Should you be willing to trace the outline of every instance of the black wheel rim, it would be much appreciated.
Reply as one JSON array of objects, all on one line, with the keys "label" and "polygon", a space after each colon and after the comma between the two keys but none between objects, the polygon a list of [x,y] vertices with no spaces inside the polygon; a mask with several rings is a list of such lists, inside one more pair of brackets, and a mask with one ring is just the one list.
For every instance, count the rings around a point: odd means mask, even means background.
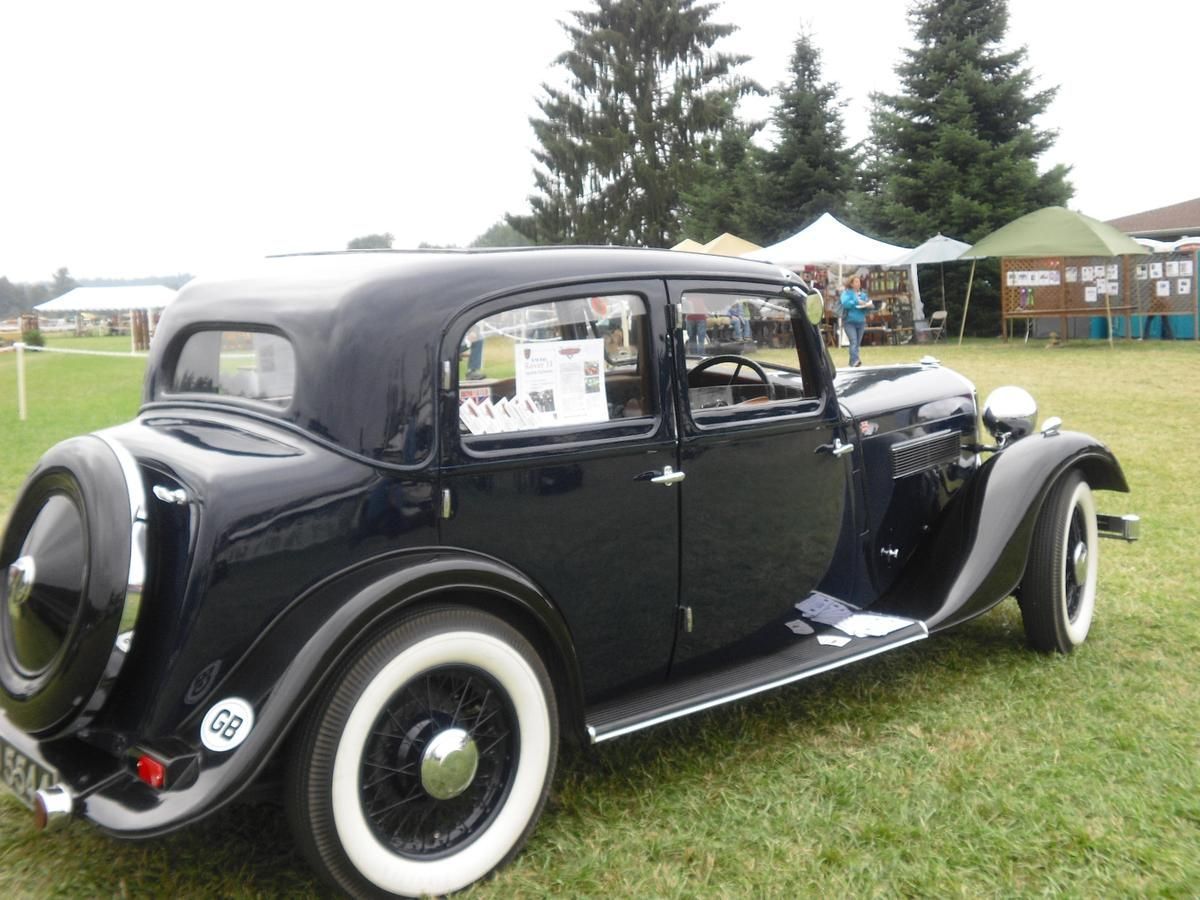
[{"label": "black wheel rim", "polygon": [[[426,860],[456,852],[486,830],[505,802],[515,772],[518,748],[516,717],[506,692],[484,671],[468,666],[437,667],[414,678],[392,697],[376,720],[365,745],[359,783],[362,809],[373,834],[399,855]],[[461,729],[469,734],[478,751],[478,766],[467,788],[450,799],[436,799],[423,787],[420,764],[432,738],[449,729]]]},{"label": "black wheel rim", "polygon": [[1072,510],[1067,535],[1065,561],[1065,601],[1068,620],[1074,622],[1079,612],[1083,597],[1084,586],[1079,580],[1075,558],[1076,549],[1081,545],[1090,552],[1087,542],[1087,529],[1083,511],[1077,503]]}]

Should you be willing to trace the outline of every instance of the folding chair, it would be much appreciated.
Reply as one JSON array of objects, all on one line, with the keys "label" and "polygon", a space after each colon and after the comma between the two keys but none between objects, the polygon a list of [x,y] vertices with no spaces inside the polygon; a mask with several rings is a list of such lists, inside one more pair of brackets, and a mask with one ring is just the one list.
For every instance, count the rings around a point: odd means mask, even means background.
[{"label": "folding chair", "polygon": [[940,340],[943,335],[945,326],[945,322],[948,315],[947,311],[940,310],[933,313],[928,322],[929,327],[928,331],[931,336],[931,342],[935,343]]}]

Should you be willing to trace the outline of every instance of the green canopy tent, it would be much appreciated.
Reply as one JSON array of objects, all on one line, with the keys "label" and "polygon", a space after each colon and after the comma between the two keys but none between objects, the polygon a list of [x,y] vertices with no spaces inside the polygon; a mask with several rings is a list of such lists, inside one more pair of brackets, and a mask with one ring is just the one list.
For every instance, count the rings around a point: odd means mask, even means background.
[{"label": "green canopy tent", "polygon": [[[1041,209],[1021,217],[993,232],[965,251],[959,259],[973,259],[960,329],[959,346],[962,342],[975,268],[975,259],[987,257],[1015,257],[1038,258],[1046,257],[1143,255],[1146,250],[1126,235],[1108,224],[1062,207],[1053,206]],[[1109,341],[1112,347],[1112,319],[1109,301],[1105,294]]]}]

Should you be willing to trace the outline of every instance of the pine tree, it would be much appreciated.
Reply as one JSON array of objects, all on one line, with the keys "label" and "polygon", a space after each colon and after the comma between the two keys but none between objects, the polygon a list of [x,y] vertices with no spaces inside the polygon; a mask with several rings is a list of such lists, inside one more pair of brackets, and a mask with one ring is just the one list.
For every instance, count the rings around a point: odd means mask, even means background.
[{"label": "pine tree", "polygon": [[867,175],[877,188],[865,198],[865,212],[873,224],[896,240],[917,243],[939,232],[972,242],[1030,210],[1067,202],[1073,190],[1065,179],[1068,169],[1061,165],[1039,174],[1036,160],[1052,145],[1057,133],[1035,127],[1034,119],[1046,110],[1057,89],[1035,90],[1033,73],[1025,67],[1026,49],[1001,50],[1008,23],[1007,0],[919,0],[908,13],[918,46],[905,50],[905,60],[897,68],[903,91],[896,95],[873,95],[872,127],[878,168]]},{"label": "pine tree", "polygon": [[64,295],[79,285],[74,278],[70,275],[68,268],[64,267],[60,267],[54,274],[50,289],[49,297],[52,299]]},{"label": "pine tree", "polygon": [[752,87],[733,72],[747,58],[713,51],[714,44],[734,31],[734,26],[709,22],[717,4],[683,0],[597,0],[593,9],[572,13],[575,22],[563,24],[573,46],[556,60],[569,74],[565,89],[543,85],[542,116],[531,120],[540,148],[534,151],[536,194],[530,198],[531,216],[508,216],[508,222],[536,243],[602,243],[666,245],[679,231],[680,192],[693,178],[699,147],[719,130],[737,98]]},{"label": "pine tree", "polygon": [[796,39],[790,65],[791,81],[778,87],[779,101],[772,118],[778,134],[775,144],[764,156],[763,167],[770,182],[770,189],[764,192],[760,226],[770,244],[787,237],[826,211],[842,217],[853,185],[855,156],[846,146],[841,110],[845,104],[838,99],[838,84],[822,81],[821,54],[808,33],[803,33]]},{"label": "pine tree", "polygon": [[391,249],[394,241],[394,236],[389,232],[383,233],[375,233],[354,238],[347,243],[347,249],[351,250],[372,249]]},{"label": "pine tree", "polygon": [[[1072,192],[1064,165],[1039,174],[1037,159],[1052,146],[1056,132],[1037,128],[1033,120],[1047,109],[1057,89],[1035,90],[1033,73],[1025,65],[1026,49],[1001,50],[1008,23],[1007,0],[919,0],[908,13],[917,46],[905,51],[905,60],[896,68],[902,83],[901,94],[873,96],[871,159],[856,206],[864,221],[895,242],[917,244],[938,232],[973,242],[1023,214],[1045,206],[1065,204]],[[999,321],[999,263],[984,260],[975,273],[968,334],[995,334]],[[951,322],[959,322],[968,274],[955,267],[945,270],[945,287]],[[922,292],[928,296],[935,287],[928,272],[922,276]]]},{"label": "pine tree", "polygon": [[768,233],[764,228],[764,210],[769,206],[770,199],[762,166],[762,151],[752,143],[752,137],[762,124],[744,124],[731,116],[715,141],[707,141],[701,152],[691,185],[681,193],[682,209],[680,235],[690,237],[703,243],[725,232],[729,232],[761,244],[766,242]]}]

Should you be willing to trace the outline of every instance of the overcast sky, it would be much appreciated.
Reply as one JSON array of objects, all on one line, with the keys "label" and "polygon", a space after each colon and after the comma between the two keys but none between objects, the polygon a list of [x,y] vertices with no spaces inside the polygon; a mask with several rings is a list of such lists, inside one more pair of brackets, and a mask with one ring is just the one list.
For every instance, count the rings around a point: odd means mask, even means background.
[{"label": "overcast sky", "polygon": [[[45,280],[64,265],[77,277],[120,277],[187,272],[203,274],[261,254],[341,248],[354,236],[390,230],[399,248],[426,242],[465,245],[508,212],[523,212],[532,186],[530,117],[542,82],[556,77],[551,61],[568,45],[559,24],[582,0],[459,0],[447,3],[343,2],[14,2],[0,5],[0,274],[15,280]],[[1024,45],[1040,85],[1061,87],[1042,124],[1061,134],[1042,164],[1072,164],[1073,207],[1103,220],[1200,196],[1200,107],[1195,96],[1199,0],[1162,0],[1143,6],[1115,1],[1010,0],[1010,44]],[[784,79],[794,37],[807,25],[824,51],[824,75],[840,84],[850,140],[866,137],[869,92],[896,90],[893,68],[911,39],[903,0],[844,0],[834,3],[726,0],[715,18],[741,26],[723,48],[755,57],[742,71],[769,87]],[[747,115],[768,116],[765,102],[743,110]]]}]

